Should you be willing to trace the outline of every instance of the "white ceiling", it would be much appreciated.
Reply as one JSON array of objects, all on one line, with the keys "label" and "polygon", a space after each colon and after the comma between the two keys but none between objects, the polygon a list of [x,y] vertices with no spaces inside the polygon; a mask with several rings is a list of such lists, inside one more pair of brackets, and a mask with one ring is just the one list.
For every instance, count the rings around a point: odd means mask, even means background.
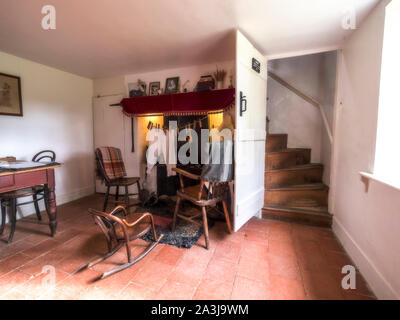
[{"label": "white ceiling", "polygon": [[[357,26],[380,0],[200,0],[36,0],[0,0],[0,50],[28,59],[87,77],[93,78],[164,69],[203,63],[209,63],[233,58],[234,46],[231,35],[233,29],[238,28],[265,54],[276,54],[338,45],[351,31],[342,29],[341,20],[351,3],[357,15]],[[56,9],[57,30],[45,31],[41,28],[42,6],[52,4]]]}]

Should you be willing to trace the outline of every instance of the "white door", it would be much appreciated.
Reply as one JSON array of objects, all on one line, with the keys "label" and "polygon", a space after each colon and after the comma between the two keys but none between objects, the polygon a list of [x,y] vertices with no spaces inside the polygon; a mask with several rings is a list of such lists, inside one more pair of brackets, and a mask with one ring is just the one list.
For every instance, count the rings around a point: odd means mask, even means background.
[{"label": "white door", "polygon": [[[263,55],[237,30],[236,41],[236,124],[235,147],[235,203],[234,226],[235,232],[252,217],[257,216],[260,218],[264,200],[264,180],[266,125],[266,110],[267,76],[266,64]],[[252,67],[254,57],[260,64],[260,73],[256,72]],[[244,110],[247,103],[247,110]],[[241,101],[241,95],[244,101]]]},{"label": "white door", "polygon": [[[121,107],[117,106],[110,107],[110,104],[114,104],[119,103],[123,98],[122,94],[97,98],[94,98],[94,108],[93,112],[94,124],[94,144],[95,148],[105,146],[112,146],[121,149],[124,158],[125,151],[124,144],[124,116],[122,112]],[[104,193],[106,190],[105,186],[100,180],[96,179],[96,192]],[[114,192],[113,187],[111,192]]]}]

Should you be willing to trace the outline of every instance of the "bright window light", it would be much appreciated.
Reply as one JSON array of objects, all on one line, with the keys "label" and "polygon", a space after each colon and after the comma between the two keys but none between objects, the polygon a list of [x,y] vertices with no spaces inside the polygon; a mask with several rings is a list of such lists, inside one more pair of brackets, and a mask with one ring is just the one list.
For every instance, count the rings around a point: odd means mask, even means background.
[{"label": "bright window light", "polygon": [[386,8],[386,13],[382,59],[378,120],[375,161],[374,170],[374,176],[396,187],[400,187],[400,40],[400,1],[394,0]]}]

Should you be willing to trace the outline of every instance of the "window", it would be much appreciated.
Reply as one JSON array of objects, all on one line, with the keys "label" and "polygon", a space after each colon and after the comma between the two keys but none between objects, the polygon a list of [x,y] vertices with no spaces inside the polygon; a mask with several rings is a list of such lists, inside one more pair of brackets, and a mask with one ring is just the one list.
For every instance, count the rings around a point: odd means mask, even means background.
[{"label": "window", "polygon": [[395,187],[400,188],[400,43],[399,39],[400,31],[400,1],[392,1],[386,8],[386,13],[382,59],[380,90],[376,147],[374,174],[376,178]]}]

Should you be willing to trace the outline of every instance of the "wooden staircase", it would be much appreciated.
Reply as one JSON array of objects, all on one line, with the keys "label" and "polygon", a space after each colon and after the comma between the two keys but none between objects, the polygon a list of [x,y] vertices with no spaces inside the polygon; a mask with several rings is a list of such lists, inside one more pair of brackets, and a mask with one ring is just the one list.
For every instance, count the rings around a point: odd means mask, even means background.
[{"label": "wooden staircase", "polygon": [[330,227],[332,222],[332,216],[328,211],[328,187],[322,183],[323,165],[310,163],[311,155],[311,149],[287,148],[287,134],[268,134],[266,141],[265,172],[265,183],[264,200],[263,217],[282,220],[291,221],[320,226]]}]

